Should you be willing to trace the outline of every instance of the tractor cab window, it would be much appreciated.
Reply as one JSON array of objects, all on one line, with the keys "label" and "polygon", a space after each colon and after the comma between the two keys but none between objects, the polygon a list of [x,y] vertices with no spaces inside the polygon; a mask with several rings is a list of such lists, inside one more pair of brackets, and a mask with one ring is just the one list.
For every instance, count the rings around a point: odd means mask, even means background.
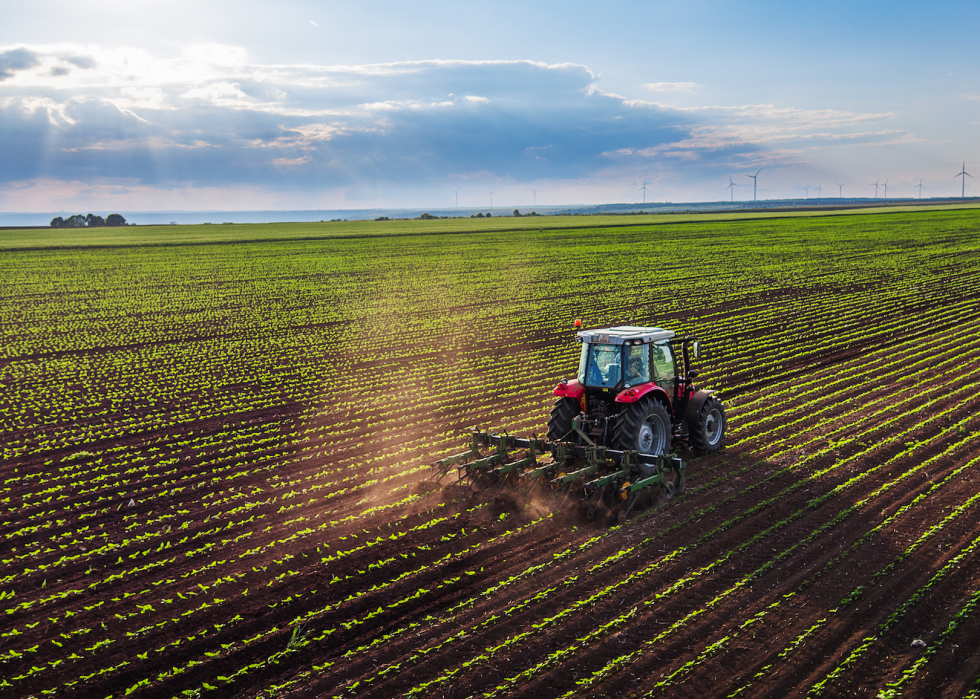
[{"label": "tractor cab window", "polygon": [[613,387],[620,383],[621,377],[621,364],[622,350],[621,346],[604,344],[591,344],[589,348],[589,357],[586,372],[586,386]]},{"label": "tractor cab window", "polygon": [[669,396],[673,396],[676,372],[674,358],[671,346],[668,341],[655,342],[652,346],[652,356],[655,376],[654,381],[660,386],[666,390]]},{"label": "tractor cab window", "polygon": [[648,345],[633,345],[623,348],[626,355],[626,367],[625,382],[627,387],[639,385],[650,381],[650,354]]},{"label": "tractor cab window", "polygon": [[577,378],[580,384],[585,385],[586,381],[586,372],[589,360],[590,352],[590,344],[586,343],[583,343],[580,357],[580,361],[578,369]]}]

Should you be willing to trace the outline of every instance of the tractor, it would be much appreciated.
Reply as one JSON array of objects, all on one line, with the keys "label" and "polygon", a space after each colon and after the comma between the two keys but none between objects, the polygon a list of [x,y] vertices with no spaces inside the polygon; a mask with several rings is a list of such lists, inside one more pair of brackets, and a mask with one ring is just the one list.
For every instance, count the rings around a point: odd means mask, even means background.
[{"label": "tractor", "polygon": [[683,490],[686,463],[673,452],[683,442],[701,456],[715,452],[723,446],[726,427],[725,409],[712,390],[698,390],[692,381],[699,375],[690,362],[701,358],[701,343],[694,337],[678,337],[675,332],[656,327],[620,326],[582,331],[581,320],[575,320],[576,341],[582,345],[577,376],[573,379],[562,379],[553,392],[557,398],[548,422],[547,439],[525,438],[489,431],[472,431],[467,451],[435,462],[439,481],[455,466],[459,481],[531,484],[545,483],[554,489],[575,489],[594,502],[591,513],[610,492],[624,499],[633,494],[626,516],[642,493],[660,487],[668,499]]},{"label": "tractor", "polygon": [[[724,407],[711,390],[698,390],[693,383],[699,372],[691,367],[691,359],[700,359],[700,341],[690,337],[679,337],[672,331],[654,327],[618,326],[604,329],[579,331],[575,339],[582,345],[577,378],[561,380],[553,393],[558,397],[548,423],[548,441],[556,442],[578,437],[618,450],[656,456],[670,453],[674,445],[683,440],[696,452],[702,455],[716,451],[723,445],[726,423]],[[573,429],[573,419],[583,413],[578,430]]]}]

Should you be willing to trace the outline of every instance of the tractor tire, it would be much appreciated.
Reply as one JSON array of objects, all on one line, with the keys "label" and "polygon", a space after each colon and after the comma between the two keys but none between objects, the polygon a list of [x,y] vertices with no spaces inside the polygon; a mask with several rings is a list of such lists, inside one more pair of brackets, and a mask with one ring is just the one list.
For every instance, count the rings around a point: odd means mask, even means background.
[{"label": "tractor tire", "polygon": [[564,441],[577,441],[572,425],[573,420],[581,410],[580,401],[570,398],[559,398],[552,409],[549,417],[547,438],[549,442]]},{"label": "tractor tire", "polygon": [[[671,448],[672,425],[670,417],[663,405],[659,402],[650,398],[645,398],[625,409],[620,414],[615,427],[614,440],[616,449],[626,451],[634,450],[642,454],[649,454],[657,456],[669,453]],[[644,473],[652,469],[641,467]]]},{"label": "tractor tire", "polygon": [[710,396],[704,403],[695,419],[689,424],[690,442],[693,449],[700,455],[706,455],[717,451],[723,446],[727,423],[724,407],[716,397]]}]

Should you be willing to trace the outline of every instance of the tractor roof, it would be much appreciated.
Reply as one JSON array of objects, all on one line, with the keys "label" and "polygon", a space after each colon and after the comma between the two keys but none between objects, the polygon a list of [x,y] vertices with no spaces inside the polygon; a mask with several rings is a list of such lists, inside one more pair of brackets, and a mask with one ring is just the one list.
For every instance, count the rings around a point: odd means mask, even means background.
[{"label": "tractor roof", "polygon": [[587,330],[578,332],[577,336],[581,342],[621,345],[637,340],[646,343],[669,339],[675,337],[675,332],[656,327],[620,326],[610,328]]}]

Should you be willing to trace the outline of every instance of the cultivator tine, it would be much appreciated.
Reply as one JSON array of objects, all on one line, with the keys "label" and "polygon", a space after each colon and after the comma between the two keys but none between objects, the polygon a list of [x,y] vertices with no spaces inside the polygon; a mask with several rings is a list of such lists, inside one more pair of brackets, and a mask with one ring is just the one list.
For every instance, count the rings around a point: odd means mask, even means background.
[{"label": "cultivator tine", "polygon": [[594,516],[598,508],[602,501],[602,497],[604,493],[606,486],[602,486],[599,490],[597,494],[595,495],[594,502],[588,510],[587,515],[590,519]]},{"label": "cultivator tine", "polygon": [[529,488],[526,492],[526,495],[529,497],[534,494],[538,487],[543,485],[548,486],[550,485],[549,481],[542,478],[539,478],[534,480]]},{"label": "cultivator tine", "polygon": [[566,491],[566,492],[565,496],[560,504],[558,509],[561,509],[564,505],[568,498],[571,492],[571,490]]},{"label": "cultivator tine", "polygon": [[677,491],[683,492],[685,481],[685,477],[686,463],[678,458],[672,458],[672,465],[678,474]]},{"label": "cultivator tine", "polygon": [[635,494],[623,516],[624,520],[629,514],[635,505],[639,498],[642,493],[642,490]]},{"label": "cultivator tine", "polygon": [[558,463],[564,463],[568,458],[567,449],[568,445],[565,441],[561,441],[556,443],[555,447],[555,461]]}]

